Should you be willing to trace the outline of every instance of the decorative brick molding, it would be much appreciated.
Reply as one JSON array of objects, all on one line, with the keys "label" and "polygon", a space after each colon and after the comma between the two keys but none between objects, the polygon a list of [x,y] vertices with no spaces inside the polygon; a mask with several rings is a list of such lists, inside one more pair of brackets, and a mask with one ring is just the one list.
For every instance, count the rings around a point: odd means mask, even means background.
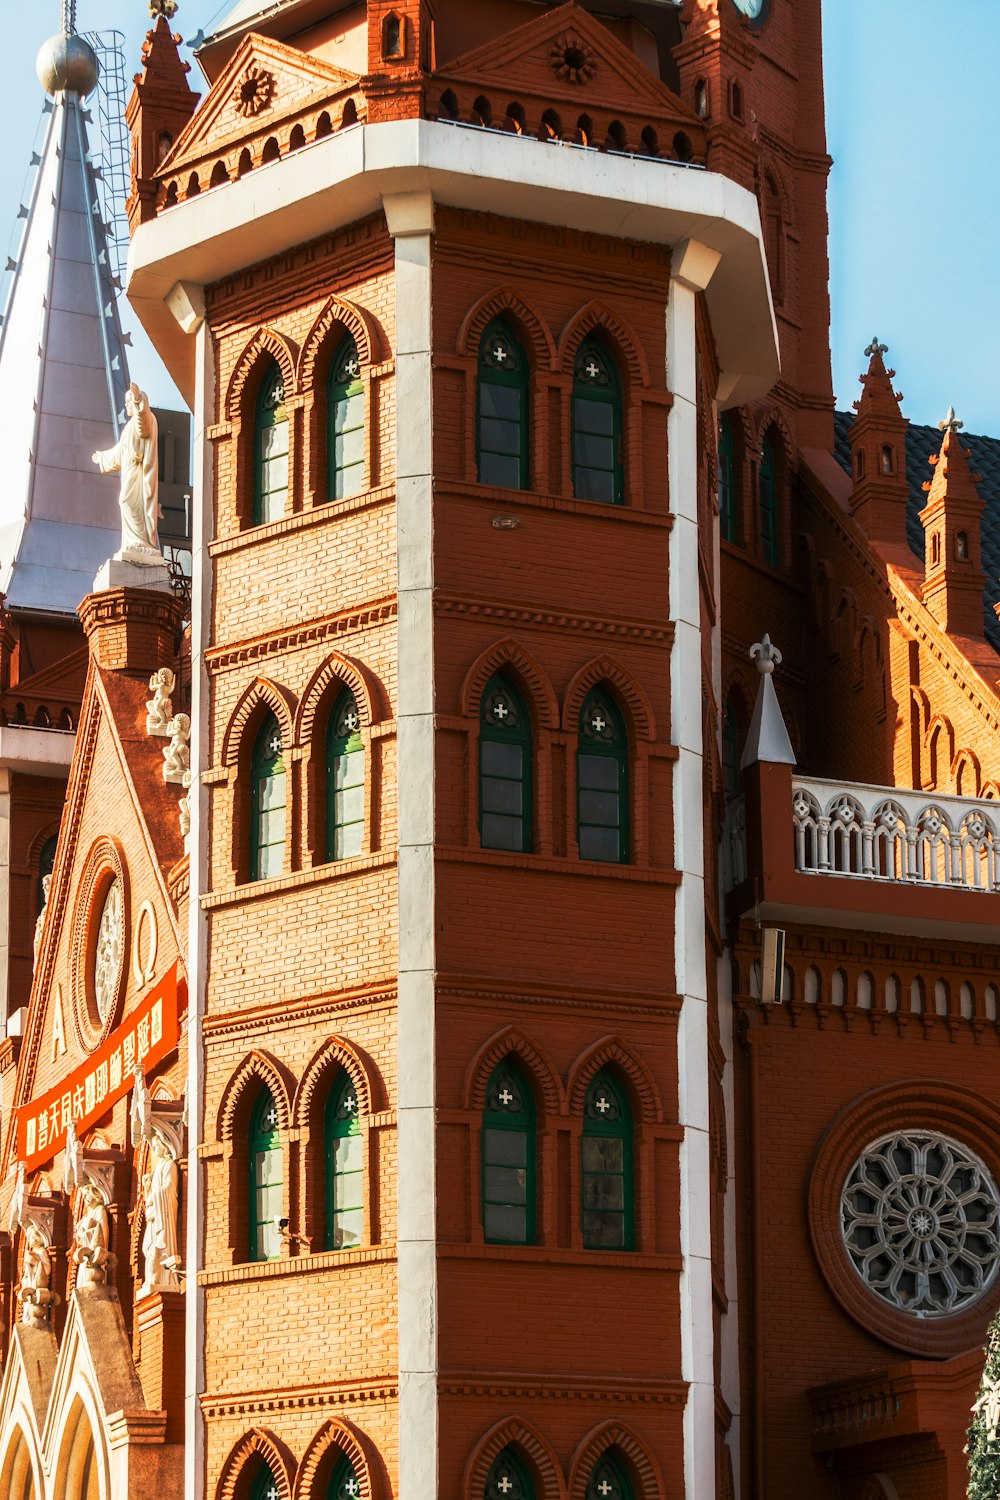
[{"label": "decorative brick molding", "polygon": [[537,367],[554,371],[557,366],[557,348],[548,324],[523,293],[505,285],[481,298],[468,313],[461,326],[456,348],[459,355],[472,358],[477,355],[480,340],[487,326],[496,318],[508,317],[518,331],[527,336],[527,341],[533,350]]},{"label": "decorative brick molding", "polygon": [[662,1123],[664,1117],[661,1097],[655,1082],[628,1044],[620,1037],[608,1036],[585,1050],[572,1065],[567,1078],[566,1095],[569,1112],[573,1115],[582,1114],[584,1096],[589,1082],[603,1066],[610,1064],[620,1072],[639,1106],[638,1117],[644,1124]]},{"label": "decorative brick molding", "polygon": [[299,1465],[295,1480],[293,1500],[307,1500],[324,1493],[335,1466],[342,1456],[346,1456],[353,1466],[358,1483],[355,1500],[380,1500],[384,1493],[379,1474],[379,1462],[376,1452],[365,1436],[349,1422],[340,1418],[327,1422],[311,1441]]},{"label": "decorative brick molding", "polygon": [[520,643],[511,637],[497,642],[481,655],[469,669],[462,687],[461,698],[461,713],[478,721],[482,694],[489,679],[497,672],[509,669],[525,692],[540,726],[546,729],[557,729],[559,724],[558,702],[549,678],[534,656]]},{"label": "decorative brick molding", "polygon": [[603,334],[618,353],[628,373],[630,385],[646,389],[650,384],[649,366],[642,344],[624,321],[608,306],[598,301],[591,301],[578,310],[566,325],[558,343],[558,363],[564,375],[571,376],[577,351],[587,336],[593,333]]},{"label": "decorative brick molding", "polygon": [[480,1048],[469,1064],[463,1088],[463,1108],[479,1112],[483,1111],[487,1084],[494,1068],[509,1055],[516,1058],[541,1094],[546,1113],[556,1117],[566,1112],[563,1087],[557,1071],[543,1049],[533,1042],[517,1027],[509,1026],[496,1034]]},{"label": "decorative brick molding", "polygon": [[81,603],[78,610],[94,661],[106,671],[138,672],[147,675],[165,662],[174,660],[176,644],[182,618],[182,608],[172,594],[130,587],[117,587],[90,594]]},{"label": "decorative brick molding", "polygon": [[617,1457],[624,1460],[631,1479],[636,1500],[658,1500],[667,1493],[662,1476],[641,1441],[626,1427],[617,1421],[601,1424],[583,1439],[570,1463],[568,1490],[568,1500],[586,1500],[587,1484],[594,1466],[608,1449],[614,1450]]},{"label": "decorative brick molding", "polygon": [[529,1468],[536,1485],[536,1500],[565,1500],[566,1492],[560,1467],[554,1452],[533,1427],[516,1417],[510,1417],[499,1423],[482,1438],[466,1469],[462,1492],[463,1500],[482,1500],[491,1465],[504,1448],[512,1446]]},{"label": "decorative brick molding", "polygon": [[[123,847],[116,838],[102,837],[92,845],[77,887],[73,926],[71,984],[71,1013],[79,1044],[87,1051],[93,1051],[109,1034],[120,1014],[131,943],[130,904],[130,880]],[[115,881],[119,883],[122,899],[122,934],[117,976],[113,984],[113,999],[103,1020],[98,1016],[93,988],[93,958],[102,905],[108,890]]]},{"label": "decorative brick molding", "polygon": [[268,1465],[278,1487],[279,1500],[293,1500],[294,1463],[284,1444],[265,1428],[255,1428],[239,1441],[230,1453],[223,1467],[215,1494],[215,1500],[246,1500],[259,1464]]},{"label": "decorative brick molding", "polygon": [[607,682],[614,691],[614,695],[626,710],[632,735],[644,740],[656,740],[656,729],[654,715],[647,696],[633,675],[607,655],[596,658],[578,671],[571,681],[565,693],[561,725],[566,732],[574,734],[578,731],[580,713],[587,692],[593,687]]}]

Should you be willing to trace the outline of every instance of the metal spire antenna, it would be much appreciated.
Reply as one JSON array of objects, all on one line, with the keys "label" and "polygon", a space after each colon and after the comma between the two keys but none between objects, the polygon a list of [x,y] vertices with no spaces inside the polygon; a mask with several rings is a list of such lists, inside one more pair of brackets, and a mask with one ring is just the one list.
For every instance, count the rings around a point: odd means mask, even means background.
[{"label": "metal spire antenna", "polygon": [[64,35],[71,35],[76,33],[76,0],[62,0],[62,30]]}]

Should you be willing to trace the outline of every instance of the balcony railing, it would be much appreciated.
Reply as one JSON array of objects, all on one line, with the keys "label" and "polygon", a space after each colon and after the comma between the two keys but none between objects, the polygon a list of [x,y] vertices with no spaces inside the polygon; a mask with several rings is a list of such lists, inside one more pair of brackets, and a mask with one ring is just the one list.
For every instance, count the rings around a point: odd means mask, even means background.
[{"label": "balcony railing", "polygon": [[793,776],[792,799],[795,868],[800,872],[982,892],[1000,892],[1000,804],[983,800]]}]

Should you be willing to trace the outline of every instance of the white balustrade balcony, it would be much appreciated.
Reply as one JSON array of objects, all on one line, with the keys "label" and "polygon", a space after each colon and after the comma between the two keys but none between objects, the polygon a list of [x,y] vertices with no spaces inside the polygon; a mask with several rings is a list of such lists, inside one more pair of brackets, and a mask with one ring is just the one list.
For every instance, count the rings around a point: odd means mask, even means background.
[{"label": "white balustrade balcony", "polygon": [[792,801],[795,869],[799,872],[872,881],[987,893],[1000,892],[1000,804],[991,801],[854,783],[832,782],[792,775]]}]

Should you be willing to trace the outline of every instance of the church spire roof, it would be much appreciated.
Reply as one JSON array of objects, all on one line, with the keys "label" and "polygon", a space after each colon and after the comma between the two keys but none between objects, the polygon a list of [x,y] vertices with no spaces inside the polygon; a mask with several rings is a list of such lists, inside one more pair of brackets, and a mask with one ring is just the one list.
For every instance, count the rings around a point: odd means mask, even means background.
[{"label": "church spire roof", "polygon": [[129,376],[113,281],[88,143],[85,98],[96,86],[100,70],[94,51],[75,32],[74,3],[65,0],[62,31],[43,46],[37,60],[38,78],[47,92],[45,141],[26,214],[27,221],[0,326],[0,406],[4,419],[4,482],[0,490],[0,589],[8,608],[72,615],[91,587],[96,570],[119,545],[120,529],[116,493],[91,462],[91,452],[110,446],[117,438]]}]

